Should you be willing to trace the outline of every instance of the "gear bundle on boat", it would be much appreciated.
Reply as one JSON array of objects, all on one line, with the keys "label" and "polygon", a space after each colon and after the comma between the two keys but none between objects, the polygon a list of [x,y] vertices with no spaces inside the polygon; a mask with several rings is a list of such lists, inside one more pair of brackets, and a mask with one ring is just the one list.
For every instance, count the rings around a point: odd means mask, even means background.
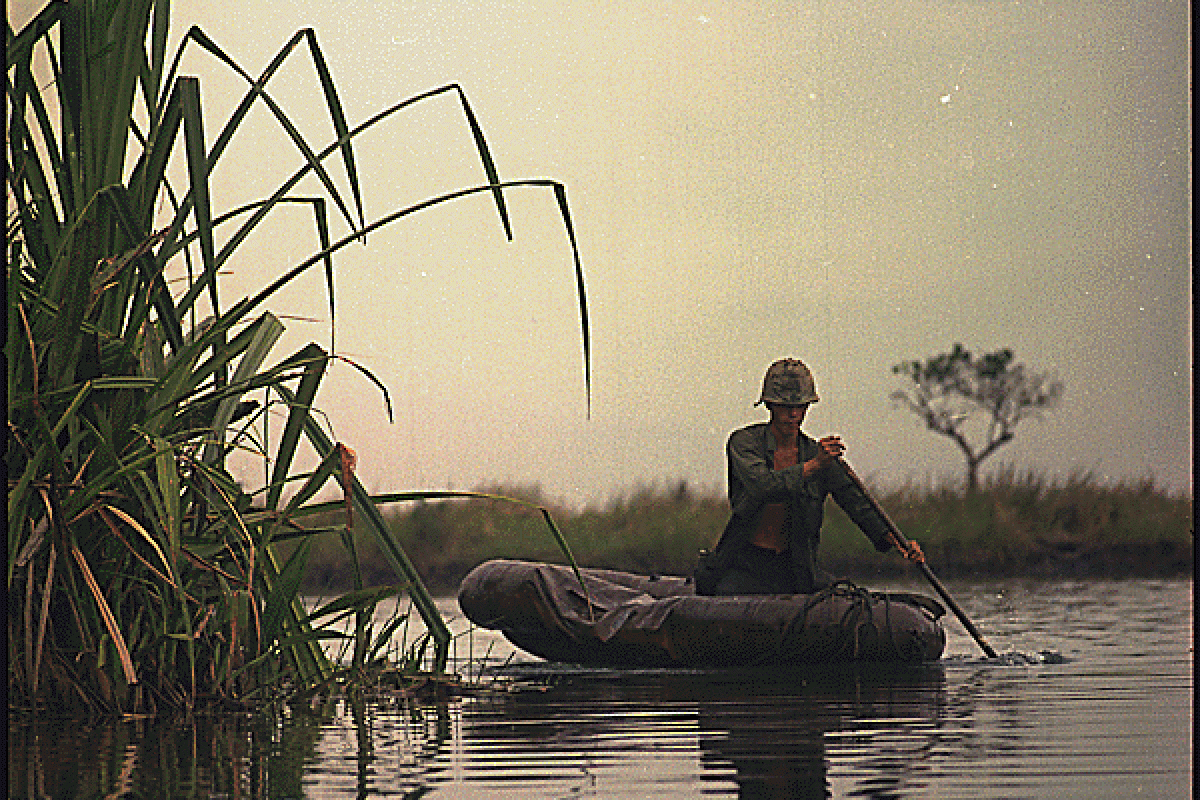
[{"label": "gear bundle on boat", "polygon": [[580,569],[586,591],[569,566],[495,559],[476,567],[462,582],[458,597],[461,610],[475,625],[501,631],[516,647],[552,661],[599,666],[712,667],[851,662],[923,663],[938,660],[945,648],[945,634],[940,621],[946,611],[939,603],[922,595],[872,592],[843,581],[812,595],[697,596],[689,580],[670,576],[644,576],[603,569]]}]

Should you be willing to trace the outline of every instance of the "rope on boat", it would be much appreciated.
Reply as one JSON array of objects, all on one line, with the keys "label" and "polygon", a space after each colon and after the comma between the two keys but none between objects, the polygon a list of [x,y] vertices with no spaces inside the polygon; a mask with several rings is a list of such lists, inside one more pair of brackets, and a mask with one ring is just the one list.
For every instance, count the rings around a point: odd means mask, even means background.
[{"label": "rope on boat", "polygon": [[811,596],[800,614],[795,617],[784,632],[781,647],[790,642],[798,624],[801,632],[807,627],[809,612],[818,605],[836,598],[851,601],[838,623],[841,628],[852,632],[852,659],[857,660],[861,655],[863,632],[869,627],[878,634],[878,627],[874,624],[873,611],[873,600],[883,600],[885,628],[894,651],[899,654],[901,650],[892,627],[890,617],[891,600],[886,593],[873,593],[846,580],[839,580]]}]

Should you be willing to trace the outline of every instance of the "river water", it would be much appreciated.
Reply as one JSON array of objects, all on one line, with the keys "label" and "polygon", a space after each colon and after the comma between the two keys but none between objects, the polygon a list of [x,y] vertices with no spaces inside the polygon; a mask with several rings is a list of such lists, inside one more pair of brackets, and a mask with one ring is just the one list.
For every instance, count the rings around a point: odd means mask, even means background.
[{"label": "river water", "polygon": [[[671,797],[1055,798],[1191,797],[1193,705],[1193,581],[1161,581],[949,584],[950,591],[1002,658],[988,662],[954,618],[947,619],[948,652],[938,665],[916,669],[844,668],[735,671],[611,671],[550,666],[515,651],[497,636],[478,631],[456,638],[457,669],[476,675],[482,663],[502,668],[492,691],[438,702],[392,697],[356,706],[337,700],[301,713],[208,717],[186,724],[9,718],[8,792],[13,798],[335,798],[400,797],[642,798]],[[448,614],[458,613],[452,597],[440,601]],[[912,584],[871,587],[920,592]]]}]

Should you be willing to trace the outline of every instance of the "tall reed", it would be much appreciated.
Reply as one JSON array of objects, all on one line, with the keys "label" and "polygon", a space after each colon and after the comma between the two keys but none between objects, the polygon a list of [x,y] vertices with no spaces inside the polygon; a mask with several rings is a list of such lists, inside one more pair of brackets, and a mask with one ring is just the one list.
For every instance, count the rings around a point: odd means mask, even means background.
[{"label": "tall reed", "polygon": [[[418,495],[369,496],[358,480],[351,448],[327,436],[311,406],[332,355],[313,343],[279,359],[272,352],[284,325],[261,306],[278,290],[312,267],[324,268],[332,314],[334,255],[374,229],[455,198],[482,192],[492,197],[505,230],[509,228],[504,191],[529,185],[554,192],[571,245],[578,284],[585,368],[590,358],[582,272],[563,185],[547,180],[502,182],[464,91],[454,83],[408,98],[351,128],[313,31],[297,32],[254,78],[196,26],[188,30],[172,59],[168,56],[169,0],[56,0],[17,33],[6,25],[6,89],[9,112],[6,359],[9,415],[5,459],[8,481],[8,644],[10,705],[46,704],[125,712],[255,702],[360,676],[386,651],[393,628],[372,626],[374,604],[401,592],[408,593],[431,635],[429,668],[444,671],[450,636],[418,572],[384,522],[378,504],[415,499]],[[438,95],[458,97],[487,180],[366,221],[353,146],[354,137],[416,103]],[[255,104],[265,106],[299,156],[301,167],[267,197],[225,212],[212,207],[209,177]],[[269,214],[289,202],[310,208],[321,248],[253,295],[230,303],[221,291],[220,271]],[[269,91],[270,81],[291,54],[306,51],[315,68],[335,139],[321,149],[307,141]],[[308,613],[297,598],[315,536],[338,537],[352,564],[354,589],[330,606]],[[201,108],[199,79],[177,73],[185,50],[197,48],[245,82],[247,92],[216,134]],[[397,586],[373,587],[362,576],[352,530],[367,534],[402,578]],[[238,448],[258,454],[270,463],[269,481],[251,492],[236,483],[225,461]],[[331,663],[321,641],[352,636],[349,664]],[[318,453],[319,465],[302,471],[294,459],[302,441]],[[189,276],[174,294],[168,290],[165,273],[181,263]],[[339,191],[325,164],[338,157],[350,192]],[[317,197],[295,193],[300,180],[314,174],[323,190]],[[332,480],[343,489],[338,503],[313,501]],[[278,409],[286,419],[282,430],[268,438],[265,417]],[[330,205],[349,231],[339,239],[330,236]],[[355,620],[348,635],[328,623],[343,613]],[[337,520],[313,525],[316,514],[338,509]],[[275,545],[289,539],[296,544],[282,560]],[[172,183],[176,163],[187,179]]]}]

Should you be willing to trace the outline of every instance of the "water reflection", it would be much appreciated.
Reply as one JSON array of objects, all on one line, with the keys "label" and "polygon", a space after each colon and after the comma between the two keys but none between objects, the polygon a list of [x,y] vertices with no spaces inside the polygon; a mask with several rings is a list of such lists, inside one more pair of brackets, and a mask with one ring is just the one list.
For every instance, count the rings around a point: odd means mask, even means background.
[{"label": "water reflection", "polygon": [[306,737],[302,731],[283,741],[266,718],[258,716],[198,717],[183,725],[165,721],[89,722],[77,720],[45,719],[9,721],[9,797],[51,798],[152,797],[263,797],[267,785],[299,787],[299,770],[279,770],[284,760],[270,757],[283,748],[310,748],[316,730]]},{"label": "water reflection", "polygon": [[[9,715],[8,796],[19,798],[261,798],[492,797],[516,794],[525,799],[579,795],[612,798],[669,797],[1013,797],[1190,796],[1193,686],[1192,583],[1131,582],[1119,584],[1054,584],[955,591],[1005,655],[985,662],[966,633],[951,630],[950,656],[920,670],[869,667],[780,671],[640,671],[584,670],[534,663],[505,668],[505,682],[488,694],[433,702],[388,693],[364,702],[321,700],[277,715],[199,717],[191,720],[95,722]],[[492,664],[504,663],[510,653],[496,644]],[[494,652],[487,641],[473,652]]]},{"label": "water reflection", "polygon": [[825,735],[840,728],[844,719],[836,706],[816,692],[807,692],[784,703],[773,703],[762,695],[766,686],[751,684],[755,695],[733,701],[707,700],[700,705],[699,724],[701,732],[702,763],[706,768],[720,770],[724,763],[732,764],[740,797],[771,797],[822,798],[829,796]]},{"label": "water reflection", "polygon": [[398,789],[426,791],[431,767],[452,735],[450,702],[423,704],[385,698],[366,700],[317,700],[304,708],[279,714],[246,714],[153,720],[135,719],[91,723],[53,718],[9,717],[8,797],[37,798],[296,798],[314,796],[363,797],[391,794]]},{"label": "water reflection", "polygon": [[906,784],[912,754],[893,747],[909,740],[905,737],[884,741],[863,728],[936,727],[944,697],[944,675],[940,668],[932,667],[908,670],[863,669],[801,675],[802,691],[794,692],[795,678],[772,685],[768,683],[749,684],[755,689],[752,695],[733,702],[703,700],[699,714],[701,731],[719,734],[702,738],[705,765],[723,759],[733,764],[740,797],[787,798],[820,798],[830,796],[829,749],[861,749],[863,740],[868,739],[867,756],[859,764],[851,796],[898,797]]},{"label": "water reflection", "polygon": [[[931,739],[920,732],[936,730],[947,705],[944,672],[938,665],[915,668],[855,667],[725,671],[639,671],[583,670],[538,664],[505,670],[509,690],[433,703],[386,695],[368,700],[317,701],[284,714],[199,717],[186,722],[134,720],[90,727],[73,722],[38,720],[10,727],[10,795],[16,797],[88,797],[255,798],[415,796],[453,786],[455,795],[518,789],[556,795],[600,788],[609,796],[646,796],[654,787],[756,798],[830,797],[830,749],[855,763],[850,796],[899,797],[921,785],[913,782],[914,744]],[[13,764],[14,754],[24,754],[27,764]]]},{"label": "water reflection", "polygon": [[[898,736],[893,743],[875,736],[870,729],[936,729],[945,700],[945,678],[940,666],[915,668],[847,667],[780,671],[660,672],[571,671],[533,668],[554,682],[553,692],[516,694],[489,700],[488,707],[464,714],[464,733],[472,738],[488,738],[514,746],[547,748],[563,759],[586,754],[595,766],[618,757],[624,749],[681,751],[690,758],[697,749],[699,769],[687,783],[705,787],[706,794],[727,790],[742,797],[819,798],[831,796],[829,742],[850,754],[869,738],[869,751],[856,768],[857,780],[851,795],[886,798],[911,785],[911,736]],[[599,715],[586,713],[598,703],[605,713]],[[674,718],[677,735],[672,740],[669,721]],[[633,796],[637,787],[625,786]]]}]

